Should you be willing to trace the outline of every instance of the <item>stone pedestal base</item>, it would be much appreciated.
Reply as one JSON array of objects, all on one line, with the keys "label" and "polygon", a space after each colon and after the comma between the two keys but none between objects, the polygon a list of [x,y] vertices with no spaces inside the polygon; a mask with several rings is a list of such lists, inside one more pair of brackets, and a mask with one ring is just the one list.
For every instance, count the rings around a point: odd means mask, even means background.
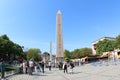
[{"label": "stone pedestal base", "polygon": [[57,68],[60,62],[63,63],[64,62],[64,58],[62,57],[57,57],[55,63]]}]

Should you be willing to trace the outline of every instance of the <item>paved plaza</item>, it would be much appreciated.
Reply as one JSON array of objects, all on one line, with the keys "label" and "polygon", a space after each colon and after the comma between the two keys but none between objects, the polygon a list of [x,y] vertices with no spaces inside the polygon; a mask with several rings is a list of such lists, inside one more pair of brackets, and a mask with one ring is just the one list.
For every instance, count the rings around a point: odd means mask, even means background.
[{"label": "paved plaza", "polygon": [[74,73],[72,74],[64,74],[62,70],[58,70],[57,68],[52,68],[52,71],[48,71],[48,69],[45,69],[45,73],[43,74],[39,72],[37,73],[34,72],[33,75],[21,74],[14,75],[7,78],[7,80],[119,80],[120,78],[120,63],[117,63],[117,65],[113,64],[115,63],[111,63],[107,64],[106,62],[102,64],[95,63],[87,64],[86,64],[82,66],[79,66],[78,68],[78,66],[74,68]]}]

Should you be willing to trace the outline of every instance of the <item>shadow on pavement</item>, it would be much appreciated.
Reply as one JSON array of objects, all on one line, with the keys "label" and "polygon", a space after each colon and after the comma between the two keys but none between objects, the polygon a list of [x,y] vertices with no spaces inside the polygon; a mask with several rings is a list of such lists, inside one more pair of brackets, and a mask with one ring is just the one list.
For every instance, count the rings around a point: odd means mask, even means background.
[{"label": "shadow on pavement", "polygon": [[48,76],[45,74],[37,74],[34,73],[34,74],[30,76]]},{"label": "shadow on pavement", "polygon": [[83,72],[73,72],[73,74],[78,74]]}]

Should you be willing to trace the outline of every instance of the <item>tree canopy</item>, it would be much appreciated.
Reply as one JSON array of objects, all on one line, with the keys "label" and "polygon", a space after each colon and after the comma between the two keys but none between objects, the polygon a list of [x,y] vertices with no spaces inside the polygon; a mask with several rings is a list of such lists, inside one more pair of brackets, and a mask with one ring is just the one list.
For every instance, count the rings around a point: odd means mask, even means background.
[{"label": "tree canopy", "polygon": [[27,60],[34,59],[36,61],[41,61],[42,60],[41,53],[40,49],[34,48],[30,48],[32,49],[29,49],[26,53]]},{"label": "tree canopy", "polygon": [[68,59],[69,60],[71,56],[71,55],[70,51],[66,50],[64,52],[64,59]]},{"label": "tree canopy", "polygon": [[6,60],[12,60],[16,58],[16,56],[22,56],[23,51],[21,46],[20,45],[15,43],[9,39],[7,35],[3,35],[1,36],[0,37],[0,57],[5,59]]},{"label": "tree canopy", "polygon": [[113,44],[114,46],[114,48],[119,48],[120,50],[120,36],[119,34],[116,38],[116,39]]},{"label": "tree canopy", "polygon": [[114,49],[113,42],[115,42],[110,40],[104,39],[103,41],[99,41],[96,46],[97,46],[96,53],[98,54],[102,54],[103,52],[107,52],[115,50]]},{"label": "tree canopy", "polygon": [[64,58],[67,59],[65,58],[70,59],[75,59],[85,57],[91,55],[92,55],[92,49],[90,48],[83,48],[79,49],[76,49],[70,52],[71,51],[65,50],[64,53]]},{"label": "tree canopy", "polygon": [[112,40],[104,39],[103,41],[99,41],[96,46],[97,48],[96,49],[96,53],[99,54],[103,54],[103,52],[109,52],[115,50],[113,49],[118,49],[119,48],[120,50],[120,35],[119,35],[114,39],[116,40]]}]

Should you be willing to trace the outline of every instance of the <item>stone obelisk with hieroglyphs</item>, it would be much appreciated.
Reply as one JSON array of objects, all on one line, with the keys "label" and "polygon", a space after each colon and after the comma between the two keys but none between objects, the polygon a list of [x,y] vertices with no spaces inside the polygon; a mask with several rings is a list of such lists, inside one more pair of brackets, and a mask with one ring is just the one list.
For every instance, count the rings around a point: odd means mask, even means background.
[{"label": "stone obelisk with hieroglyphs", "polygon": [[63,50],[63,40],[62,27],[62,15],[60,11],[60,9],[57,13],[56,18],[56,63],[63,62],[64,53]]}]

